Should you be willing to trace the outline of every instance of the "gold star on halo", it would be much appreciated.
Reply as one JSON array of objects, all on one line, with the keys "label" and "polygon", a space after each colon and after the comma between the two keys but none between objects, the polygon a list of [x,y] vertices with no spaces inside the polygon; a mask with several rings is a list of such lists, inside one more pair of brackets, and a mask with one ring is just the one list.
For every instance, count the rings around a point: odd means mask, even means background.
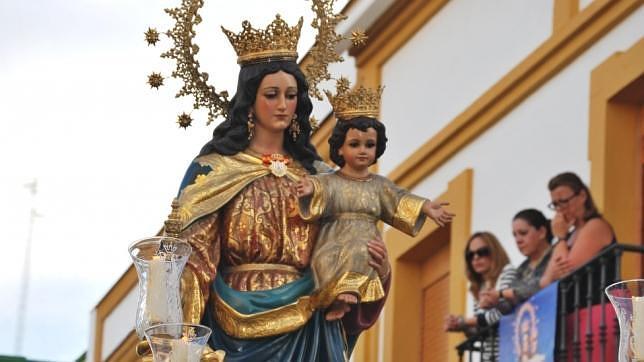
[{"label": "gold star on halo", "polygon": [[152,87],[150,88],[154,88],[158,89],[161,86],[163,85],[163,80],[164,80],[163,76],[159,73],[154,72],[148,76],[148,81],[147,83]]},{"label": "gold star on halo", "polygon": [[337,81],[336,85],[337,93],[339,94],[347,92],[350,88],[350,82],[347,77],[341,76]]},{"label": "gold star on halo", "polygon": [[145,35],[145,40],[147,41],[148,45],[148,46],[153,45],[154,47],[159,40],[159,35],[158,31],[154,28],[148,28],[148,30],[144,33]]},{"label": "gold star on halo", "polygon": [[181,128],[187,129],[187,127],[191,126],[193,120],[189,114],[183,113],[182,114],[178,116],[178,118],[177,122]]},{"label": "gold star on halo", "polygon": [[357,47],[363,46],[366,42],[368,38],[364,31],[360,30],[354,30],[351,35],[350,39],[353,45]]}]

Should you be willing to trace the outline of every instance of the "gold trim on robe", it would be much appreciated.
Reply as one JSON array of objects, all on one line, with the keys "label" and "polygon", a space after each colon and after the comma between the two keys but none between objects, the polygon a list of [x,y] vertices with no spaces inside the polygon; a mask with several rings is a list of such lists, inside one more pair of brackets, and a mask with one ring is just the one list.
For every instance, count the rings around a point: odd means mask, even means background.
[{"label": "gold trim on robe", "polygon": [[303,273],[293,266],[281,264],[261,263],[246,263],[241,265],[224,267],[222,271],[224,274],[229,273],[233,273],[249,271],[278,271],[300,275]]},{"label": "gold trim on robe", "polygon": [[321,289],[313,296],[313,303],[316,308],[325,308],[332,304],[338,295],[346,293],[354,294],[358,290],[360,302],[373,302],[381,299],[385,297],[385,293],[382,284],[380,280],[371,278],[367,275],[355,272],[345,272],[340,278]]},{"label": "gold trim on robe", "polygon": [[251,314],[244,314],[240,313],[226,303],[225,301],[215,294],[214,297],[214,311],[217,321],[225,332],[232,337],[245,339],[258,338],[282,334],[294,331],[306,324],[311,317],[314,311],[311,299],[309,296],[300,297],[297,302],[285,305],[278,308],[263,312]]},{"label": "gold trim on robe", "polygon": [[401,198],[394,214],[392,226],[397,229],[411,236],[417,235],[424,223],[425,219],[424,217],[419,217],[422,213],[423,204],[427,201],[426,199],[412,194],[405,194]]}]

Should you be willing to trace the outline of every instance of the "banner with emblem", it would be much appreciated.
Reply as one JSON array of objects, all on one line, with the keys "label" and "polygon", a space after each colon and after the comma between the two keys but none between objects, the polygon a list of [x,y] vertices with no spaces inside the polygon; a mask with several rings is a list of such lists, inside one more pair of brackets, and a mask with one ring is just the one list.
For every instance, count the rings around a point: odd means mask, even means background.
[{"label": "banner with emblem", "polygon": [[499,325],[500,355],[499,362],[554,362],[554,356],[556,328],[558,282],[555,282],[542,290],[520,305],[515,308],[512,314],[502,317]]}]

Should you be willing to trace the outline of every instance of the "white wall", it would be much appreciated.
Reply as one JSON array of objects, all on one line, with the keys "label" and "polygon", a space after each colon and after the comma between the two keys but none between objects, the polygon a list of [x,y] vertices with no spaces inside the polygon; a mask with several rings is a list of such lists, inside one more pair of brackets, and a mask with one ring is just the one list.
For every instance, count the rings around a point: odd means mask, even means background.
[{"label": "white wall", "polygon": [[644,21],[644,8],[640,8],[578,58],[519,105],[495,125],[449,160],[417,186],[414,191],[420,195],[435,196],[446,190],[447,183],[466,168],[474,168],[472,231],[489,230],[498,236],[508,251],[514,263],[518,264],[523,258],[515,247],[511,234],[510,225],[512,216],[522,208],[535,207],[552,216],[545,206],[550,202],[547,187],[548,180],[557,173],[568,170],[576,172],[588,183],[590,172],[590,165],[588,159],[588,121],[590,72],[612,54],[629,48],[642,37],[642,25]]},{"label": "white wall", "polygon": [[131,290],[128,294],[114,310],[107,317],[104,322],[103,329],[103,335],[101,355],[101,360],[105,360],[124,340],[130,332],[134,329],[135,325],[138,295],[138,286]]},{"label": "white wall", "polygon": [[96,332],[97,312],[94,308],[90,314],[90,324],[89,333],[88,346],[86,354],[86,362],[95,362],[94,357],[96,345],[95,343],[96,339]]},{"label": "white wall", "polygon": [[[349,36],[354,29],[367,29],[391,6],[395,3],[395,0],[354,0],[348,11],[345,12],[348,18],[339,24],[336,29],[337,32],[345,36]],[[344,47],[348,47],[349,43],[344,43]]]},{"label": "white wall", "polygon": [[441,129],[550,36],[552,25],[552,1],[510,0],[485,1],[455,0],[449,2],[406,44],[383,66],[382,82],[385,87],[382,103],[382,120],[388,127],[389,142],[387,150],[380,160],[381,173],[387,174],[400,162]]},{"label": "white wall", "polygon": [[[590,72],[612,54],[629,48],[643,36],[640,24],[644,24],[644,8],[640,8],[544,85],[492,127],[440,167],[413,189],[415,193],[432,198],[447,190],[448,182],[467,168],[474,169],[473,192],[472,231],[487,230],[496,234],[508,252],[513,263],[517,265],[523,260],[514,243],[511,233],[511,218],[521,209],[532,207],[542,210],[549,218],[553,214],[545,207],[550,200],[546,183],[555,174],[567,170],[577,172],[585,182],[589,182],[590,166],[588,159],[588,123]],[[381,315],[381,342],[387,328]],[[468,292],[467,298],[468,312],[472,310],[472,299]],[[398,113],[390,113],[389,117],[401,118],[404,114],[400,109]],[[414,138],[415,131],[407,129],[407,135]],[[408,103],[415,105],[418,112],[421,103]],[[379,360],[383,360],[383,352],[379,351]],[[396,103],[389,99],[389,104]]]}]

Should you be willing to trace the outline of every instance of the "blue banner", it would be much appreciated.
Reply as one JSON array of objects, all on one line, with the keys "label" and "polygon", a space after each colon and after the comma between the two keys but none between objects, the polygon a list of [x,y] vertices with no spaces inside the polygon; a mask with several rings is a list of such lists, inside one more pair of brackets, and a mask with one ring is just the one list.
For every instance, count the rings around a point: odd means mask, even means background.
[{"label": "blue banner", "polygon": [[499,330],[500,344],[500,362],[554,362],[554,354],[556,329],[558,281],[542,290],[520,305],[515,308],[512,314],[501,317]]}]

